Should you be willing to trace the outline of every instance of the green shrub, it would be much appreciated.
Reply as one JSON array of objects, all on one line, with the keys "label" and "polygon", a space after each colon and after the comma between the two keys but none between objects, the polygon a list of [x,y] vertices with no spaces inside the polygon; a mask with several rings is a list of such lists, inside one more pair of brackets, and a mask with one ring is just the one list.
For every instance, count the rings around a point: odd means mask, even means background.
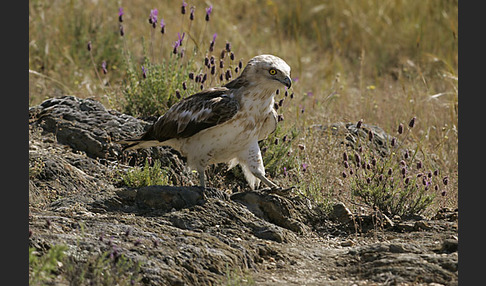
[{"label": "green shrub", "polygon": [[65,256],[65,252],[67,249],[67,245],[53,245],[45,254],[41,255],[34,249],[36,248],[29,247],[29,285],[46,285],[44,284],[50,282],[57,276],[56,274]]},{"label": "green shrub", "polygon": [[[415,123],[414,117],[406,128],[401,123],[398,128],[400,143],[395,137],[389,142],[390,148],[394,151],[384,157],[380,156],[363,141],[358,150],[354,150],[350,153],[344,152],[343,159],[344,170],[341,175],[349,181],[352,195],[370,206],[390,215],[409,216],[421,214],[431,205],[437,195],[441,194],[442,185],[447,185],[447,177],[440,178],[439,170],[432,168],[428,156],[420,152],[420,142],[410,133]],[[415,146],[414,150],[407,149],[402,144],[409,139]]]},{"label": "green shrub", "polygon": [[167,185],[169,181],[167,174],[168,174],[168,170],[161,167],[161,164],[159,160],[155,160],[152,167],[151,164],[151,158],[146,158],[144,167],[134,167],[130,168],[127,172],[122,174],[122,181],[126,186],[136,188],[145,186],[156,185]]},{"label": "green shrub", "polygon": [[275,177],[298,167],[298,162],[293,151],[292,143],[299,133],[296,129],[292,129],[286,132],[284,128],[280,123],[274,133],[270,134],[266,140],[259,141],[266,173],[271,177]]},{"label": "green shrub", "polygon": [[78,261],[72,256],[67,257],[64,261],[64,264],[62,276],[72,285],[139,285],[141,279],[140,270],[141,262],[135,262],[119,252],[117,248],[113,248],[112,250],[106,251],[98,255],[89,256],[86,261]]}]

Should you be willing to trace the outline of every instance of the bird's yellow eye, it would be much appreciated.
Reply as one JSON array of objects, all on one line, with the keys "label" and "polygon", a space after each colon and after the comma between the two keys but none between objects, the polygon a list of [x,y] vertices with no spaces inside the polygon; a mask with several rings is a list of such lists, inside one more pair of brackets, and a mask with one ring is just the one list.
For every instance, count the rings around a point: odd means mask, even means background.
[{"label": "bird's yellow eye", "polygon": [[269,70],[270,75],[275,75],[277,73],[276,69],[273,69],[273,68]]}]

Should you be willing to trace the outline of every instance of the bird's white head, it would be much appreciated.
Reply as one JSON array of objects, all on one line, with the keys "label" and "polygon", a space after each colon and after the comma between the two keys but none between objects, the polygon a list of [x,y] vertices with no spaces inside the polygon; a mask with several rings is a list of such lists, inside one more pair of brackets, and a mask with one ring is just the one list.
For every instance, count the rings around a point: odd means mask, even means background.
[{"label": "bird's white head", "polygon": [[273,89],[275,90],[279,88],[283,85],[290,89],[291,85],[291,81],[290,74],[291,68],[285,61],[278,57],[273,55],[266,54],[260,55],[254,57],[249,61],[242,74],[250,82],[257,84],[262,87],[264,86],[269,89]]}]

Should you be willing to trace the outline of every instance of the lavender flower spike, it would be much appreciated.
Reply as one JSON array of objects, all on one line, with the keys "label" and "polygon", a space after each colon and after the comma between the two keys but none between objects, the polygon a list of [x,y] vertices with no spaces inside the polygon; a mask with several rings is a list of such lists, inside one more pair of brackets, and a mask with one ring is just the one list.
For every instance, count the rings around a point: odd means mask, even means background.
[{"label": "lavender flower spike", "polygon": [[216,38],[217,37],[217,33],[214,33],[213,36],[213,38],[211,42],[210,41],[209,51],[212,52],[213,52]]},{"label": "lavender flower spike", "polygon": [[160,21],[161,33],[164,34],[165,34],[165,23],[164,19],[161,19]]},{"label": "lavender flower spike", "polygon": [[177,54],[178,52],[178,48],[180,45],[180,41],[178,40],[174,42],[173,47],[173,54]]},{"label": "lavender flower spike", "polygon": [[154,10],[151,10],[149,18],[149,23],[152,24],[153,28],[157,27],[156,26],[156,24],[158,20],[158,10],[156,9],[152,9]]},{"label": "lavender flower spike", "polygon": [[123,22],[123,20],[122,16],[124,15],[123,9],[121,6],[119,9],[118,16],[119,18],[119,22]]},{"label": "lavender flower spike", "polygon": [[106,61],[103,61],[101,65],[103,73],[103,74],[107,74],[107,66]]},{"label": "lavender flower spike", "polygon": [[182,33],[182,38],[179,32],[178,34],[178,38],[179,46],[182,46],[182,43],[185,36],[185,32]]},{"label": "lavender flower spike", "polygon": [[194,20],[194,16],[195,8],[194,6],[191,6],[190,11],[190,17],[189,17],[192,22]]},{"label": "lavender flower spike", "polygon": [[186,8],[187,4],[184,0],[181,7],[181,14],[186,14]]},{"label": "lavender flower spike", "polygon": [[207,8],[206,9],[206,15],[205,20],[208,21],[210,20],[210,15],[212,12],[213,5],[212,7],[212,5]]},{"label": "lavender flower spike", "polygon": [[142,75],[144,79],[147,77],[146,72],[146,70],[144,66],[140,67],[142,68]]}]

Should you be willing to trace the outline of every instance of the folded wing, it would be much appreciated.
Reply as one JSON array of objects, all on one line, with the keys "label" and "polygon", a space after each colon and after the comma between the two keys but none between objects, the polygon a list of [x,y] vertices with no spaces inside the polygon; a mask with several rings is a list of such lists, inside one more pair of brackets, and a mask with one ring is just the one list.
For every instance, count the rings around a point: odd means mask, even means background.
[{"label": "folded wing", "polygon": [[172,106],[163,116],[158,119],[140,139],[141,141],[156,140],[160,142],[175,138],[187,138],[203,130],[223,123],[231,119],[237,112],[239,108],[239,104],[237,100],[233,98],[228,88],[222,87],[211,89],[197,93],[187,98]]}]

